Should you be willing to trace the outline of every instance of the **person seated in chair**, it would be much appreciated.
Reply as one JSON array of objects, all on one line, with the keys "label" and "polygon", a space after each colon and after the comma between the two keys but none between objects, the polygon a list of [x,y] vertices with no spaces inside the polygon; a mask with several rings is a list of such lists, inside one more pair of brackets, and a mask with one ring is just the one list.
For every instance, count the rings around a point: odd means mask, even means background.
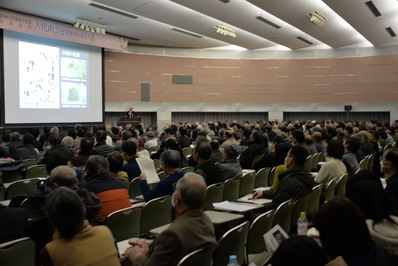
[{"label": "person seated in chair", "polygon": [[304,165],[308,154],[306,150],[301,146],[293,146],[288,153],[286,158],[285,163],[287,170],[279,174],[279,178],[280,182],[277,190],[273,190],[257,191],[253,193],[253,198],[258,198],[262,197],[265,198],[272,199],[272,202],[265,204],[264,208],[266,212],[267,211],[275,208],[285,201],[291,199],[296,199],[307,195],[311,192],[313,187],[317,185],[312,176],[304,169]]},{"label": "person seated in chair", "polygon": [[175,265],[186,255],[198,249],[205,248],[214,245],[216,242],[213,225],[209,217],[201,210],[206,193],[206,184],[204,180],[200,175],[193,173],[186,173],[176,184],[171,200],[174,207],[177,212],[177,217],[167,229],[161,233],[150,247],[144,242],[130,242],[131,246],[124,251],[123,256],[129,259],[130,263],[135,266],[154,265],[158,266]]},{"label": "person seated in chair", "polygon": [[172,195],[173,191],[173,184],[183,177],[186,172],[180,169],[181,165],[181,156],[179,151],[169,149],[163,152],[160,157],[161,166],[163,170],[166,175],[166,178],[157,183],[153,189],[150,189],[146,179],[146,175],[143,173],[141,173],[140,178],[140,185],[141,191],[145,201],[164,196]]},{"label": "person seated in chair", "polygon": [[[120,265],[118,254],[111,231],[105,226],[91,226],[85,218],[86,210],[83,202],[76,192],[66,187],[62,187],[55,190],[50,194],[46,203],[46,209],[50,220],[55,230],[54,240],[46,245],[43,249],[40,254],[41,265],[99,265],[99,264],[112,266],[116,266]],[[91,247],[96,246],[96,248]]]}]

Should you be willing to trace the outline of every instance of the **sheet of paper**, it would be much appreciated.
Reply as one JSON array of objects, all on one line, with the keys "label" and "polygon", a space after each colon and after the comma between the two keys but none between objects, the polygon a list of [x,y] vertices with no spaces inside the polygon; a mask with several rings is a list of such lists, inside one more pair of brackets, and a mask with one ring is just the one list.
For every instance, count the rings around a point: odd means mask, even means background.
[{"label": "sheet of paper", "polygon": [[222,201],[224,202],[217,203],[213,203],[213,206],[216,208],[233,211],[242,212],[248,211],[251,210],[258,208],[258,207],[254,205],[255,206],[244,205],[237,203],[232,203],[228,201]]},{"label": "sheet of paper", "polygon": [[156,172],[153,161],[149,157],[143,156],[142,157],[138,157],[136,160],[141,171],[141,172],[146,174],[148,184],[157,183],[160,181],[160,180]]},{"label": "sheet of paper", "polygon": [[252,198],[252,194],[248,194],[242,197],[237,200],[238,202],[242,202],[258,204],[263,205],[267,203],[272,202],[272,199],[261,198],[255,199]]}]

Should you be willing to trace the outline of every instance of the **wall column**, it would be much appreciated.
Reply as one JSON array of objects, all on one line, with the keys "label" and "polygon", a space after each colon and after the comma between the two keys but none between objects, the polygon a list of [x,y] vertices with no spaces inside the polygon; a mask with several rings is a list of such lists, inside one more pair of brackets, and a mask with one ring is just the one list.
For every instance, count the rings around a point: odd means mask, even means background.
[{"label": "wall column", "polygon": [[268,112],[268,119],[269,121],[273,121],[277,120],[279,121],[283,121],[283,112]]},{"label": "wall column", "polygon": [[157,119],[158,131],[161,132],[161,130],[165,125],[166,124],[170,124],[171,122],[172,116],[172,112],[157,112]]}]

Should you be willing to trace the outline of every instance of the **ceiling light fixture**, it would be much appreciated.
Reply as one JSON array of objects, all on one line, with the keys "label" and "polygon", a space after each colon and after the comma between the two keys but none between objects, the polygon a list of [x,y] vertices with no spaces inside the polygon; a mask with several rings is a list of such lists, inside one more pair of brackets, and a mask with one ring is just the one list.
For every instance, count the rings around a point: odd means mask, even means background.
[{"label": "ceiling light fixture", "polygon": [[309,17],[310,22],[321,28],[326,26],[325,20],[327,19],[317,11],[315,11],[308,14],[307,13],[307,17]]},{"label": "ceiling light fixture", "polygon": [[220,24],[221,25],[215,26],[213,27],[216,29],[216,33],[220,34],[221,35],[227,36],[232,38],[236,38],[235,30],[231,28],[224,26]]},{"label": "ceiling light fixture", "polygon": [[102,24],[97,23],[82,19],[78,18],[76,18],[76,22],[74,23],[74,27],[80,29],[95,33],[101,34],[105,35],[106,33],[105,26]]}]

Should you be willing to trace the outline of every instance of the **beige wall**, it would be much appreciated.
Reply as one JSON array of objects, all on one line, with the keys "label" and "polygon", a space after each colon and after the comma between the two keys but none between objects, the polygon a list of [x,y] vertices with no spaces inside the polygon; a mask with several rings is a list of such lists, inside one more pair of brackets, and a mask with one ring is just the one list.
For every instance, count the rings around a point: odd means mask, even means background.
[{"label": "beige wall", "polygon": [[[150,83],[151,95],[151,102],[205,103],[297,103],[330,102],[334,103],[347,102],[393,102],[398,100],[398,55],[389,55],[362,57],[342,58],[307,59],[264,59],[260,60],[242,59],[219,59],[187,58],[167,56],[145,55],[105,51],[105,97],[107,102],[140,102],[140,83]],[[193,76],[193,85],[186,85],[172,84],[172,78],[173,74]]]}]

